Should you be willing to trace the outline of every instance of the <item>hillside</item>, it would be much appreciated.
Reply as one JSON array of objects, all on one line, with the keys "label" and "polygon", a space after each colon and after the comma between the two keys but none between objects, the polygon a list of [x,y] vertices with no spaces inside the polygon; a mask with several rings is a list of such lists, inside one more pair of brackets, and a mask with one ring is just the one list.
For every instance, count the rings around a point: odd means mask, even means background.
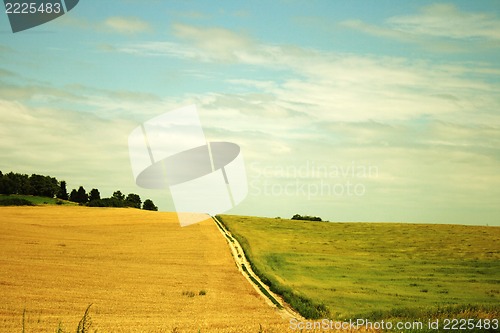
[{"label": "hillside", "polygon": [[77,203],[66,200],[55,198],[46,197],[40,196],[27,195],[15,194],[8,195],[0,194],[0,206],[13,206],[28,205],[29,202],[32,205],[62,205],[77,206]]},{"label": "hillside", "polygon": [[[323,305],[328,309],[329,317],[334,319],[359,318],[379,319],[403,315],[411,316],[422,313],[432,317],[439,307],[452,307],[451,313],[464,311],[470,315],[498,316],[500,292],[500,227],[379,223],[332,223],[223,215],[218,217],[241,244],[259,275],[281,294],[286,294],[289,302],[294,302],[303,307],[302,315],[308,312],[311,316],[322,316]],[[311,304],[303,306],[306,302],[299,298],[310,300]]]},{"label": "hillside", "polygon": [[282,332],[287,324],[256,292],[237,270],[224,239],[211,220],[185,228],[179,226],[174,214],[128,209],[51,206],[33,207],[0,207],[0,293],[2,297],[0,304],[0,332],[21,332],[23,311],[25,311],[25,332],[55,332],[60,322],[65,332],[74,331],[87,306],[91,303],[92,333],[95,328],[100,332],[203,332],[258,332],[261,324],[265,332]]}]

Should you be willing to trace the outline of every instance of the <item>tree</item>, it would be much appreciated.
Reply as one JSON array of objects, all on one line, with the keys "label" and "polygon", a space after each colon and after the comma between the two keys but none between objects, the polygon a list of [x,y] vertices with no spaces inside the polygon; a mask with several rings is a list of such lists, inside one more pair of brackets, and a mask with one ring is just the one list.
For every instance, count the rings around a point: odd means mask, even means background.
[{"label": "tree", "polygon": [[8,175],[10,174],[5,174],[7,175],[3,175],[0,179],[0,194],[4,194],[8,195],[16,193],[16,188],[14,180]]},{"label": "tree", "polygon": [[[29,176],[26,174],[17,174],[17,178],[16,182],[18,183],[18,194],[31,194],[32,190],[31,184],[30,183]],[[55,178],[51,181],[55,180],[57,184],[57,179],[56,181]]]},{"label": "tree", "polygon": [[[30,184],[31,186],[32,192],[31,194],[38,196],[43,196],[53,198],[58,192],[60,187],[59,187],[57,179],[49,176],[45,176],[34,174],[32,174],[29,179]],[[18,188],[17,193],[21,192]],[[18,184],[19,187],[19,181]]]},{"label": "tree", "polygon": [[32,194],[36,196],[41,196],[44,191],[45,184],[44,177],[40,175],[34,174],[33,173],[30,177],[30,182],[32,189]]},{"label": "tree", "polygon": [[84,204],[88,202],[88,196],[83,186],[80,186],[77,192],[76,202],[81,203],[79,204]]},{"label": "tree", "polygon": [[154,205],[153,201],[149,199],[146,199],[143,204],[143,209],[146,210],[157,211],[158,209],[158,207]]},{"label": "tree", "polygon": [[77,201],[78,199],[78,194],[76,190],[77,189],[72,189],[72,190],[69,196],[69,201],[75,202],[79,202]]},{"label": "tree", "polygon": [[131,194],[128,194],[125,200],[125,204],[127,207],[131,207],[140,209],[141,208],[141,204],[142,202],[139,195],[133,193],[129,193]]},{"label": "tree", "polygon": [[89,196],[88,200],[89,202],[101,199],[99,190],[97,189],[93,189],[89,192]]},{"label": "tree", "polygon": [[66,187],[66,183],[64,180],[60,182],[59,187],[60,187],[58,192],[57,194],[57,198],[60,199],[64,200],[68,200],[68,195]]},{"label": "tree", "polygon": [[19,194],[32,194],[33,189],[32,188],[29,176],[26,174],[21,174],[10,172],[8,175],[10,178],[14,183],[14,193]]},{"label": "tree", "polygon": [[114,198],[120,201],[123,201],[125,198],[125,194],[124,196],[120,190],[118,190],[113,193],[112,198]]}]

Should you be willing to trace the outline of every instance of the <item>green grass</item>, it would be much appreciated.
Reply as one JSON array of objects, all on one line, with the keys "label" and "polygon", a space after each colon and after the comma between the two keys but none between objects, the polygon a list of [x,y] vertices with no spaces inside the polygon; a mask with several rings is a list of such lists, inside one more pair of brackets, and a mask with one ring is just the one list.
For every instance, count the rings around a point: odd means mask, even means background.
[{"label": "green grass", "polygon": [[[34,205],[79,205],[76,203],[72,202],[55,198],[27,195],[22,195],[14,194],[12,195],[0,195],[0,204],[3,200],[3,202],[22,202],[19,200],[23,200],[31,203]],[[11,205],[17,205],[13,204]]]},{"label": "green grass", "polygon": [[23,199],[19,198],[5,197],[7,198],[1,197],[0,198],[0,206],[34,206],[34,204],[30,201]]},{"label": "green grass", "polygon": [[219,218],[239,241],[257,273],[265,283],[273,285],[275,291],[303,298],[304,302],[310,301],[313,306],[326,305],[329,317],[333,319],[364,318],[393,318],[398,311],[413,319],[417,313],[437,311],[438,307],[461,307],[480,309],[478,313],[498,313],[500,298],[500,227],[379,223],[332,223],[224,215]]}]

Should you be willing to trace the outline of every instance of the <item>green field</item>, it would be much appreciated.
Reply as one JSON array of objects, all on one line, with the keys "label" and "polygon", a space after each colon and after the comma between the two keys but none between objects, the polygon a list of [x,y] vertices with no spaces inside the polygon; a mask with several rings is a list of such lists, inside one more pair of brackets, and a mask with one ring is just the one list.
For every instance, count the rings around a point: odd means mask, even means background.
[{"label": "green field", "polygon": [[55,198],[43,197],[39,196],[27,195],[23,195],[13,194],[11,195],[0,195],[0,205],[2,205],[2,202],[8,202],[12,199],[19,199],[28,201],[35,205],[68,205],[75,206],[79,204],[72,202]]},{"label": "green field", "polygon": [[438,309],[450,313],[472,313],[476,316],[498,316],[500,300],[500,227],[379,223],[333,223],[223,215],[219,217],[241,244],[258,274],[276,289],[287,294],[293,300],[296,295],[303,300],[298,303],[310,300],[312,305],[324,304],[328,310],[315,316],[328,315],[331,319],[412,317],[439,313]]}]

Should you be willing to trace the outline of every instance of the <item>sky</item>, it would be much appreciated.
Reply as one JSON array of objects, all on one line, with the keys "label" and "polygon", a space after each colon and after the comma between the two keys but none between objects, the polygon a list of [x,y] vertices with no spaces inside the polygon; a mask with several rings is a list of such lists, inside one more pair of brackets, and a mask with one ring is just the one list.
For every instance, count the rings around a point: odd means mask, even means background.
[{"label": "sky", "polygon": [[132,172],[127,139],[132,130],[149,119],[187,105],[195,104],[208,141],[227,141],[240,145],[249,185],[246,199],[226,213],[288,218],[295,214],[319,216],[329,221],[361,221],[472,224],[500,226],[500,31],[500,1],[331,1],[327,0],[227,1],[84,0],[62,17],[29,30],[12,33],[6,14],[0,12],[0,171],[50,175],[68,183],[68,188],[98,188],[103,196],[109,196],[116,190],[152,199],[162,211],[174,210],[169,190],[147,190],[136,185]]}]

